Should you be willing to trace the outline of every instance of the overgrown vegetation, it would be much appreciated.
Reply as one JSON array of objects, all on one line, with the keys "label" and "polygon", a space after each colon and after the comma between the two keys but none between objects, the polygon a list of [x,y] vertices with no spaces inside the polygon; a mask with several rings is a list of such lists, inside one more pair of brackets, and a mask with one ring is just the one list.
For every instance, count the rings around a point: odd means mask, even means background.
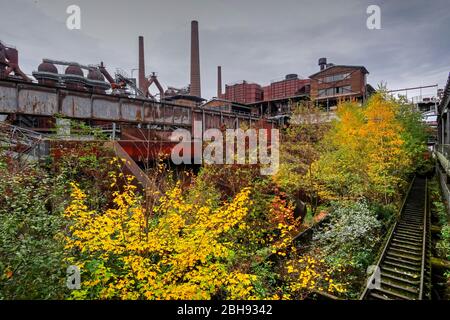
[{"label": "overgrown vegetation", "polygon": [[[289,128],[282,134],[280,171],[275,177],[261,176],[258,165],[205,165],[196,176],[189,171],[173,176],[163,162],[156,162],[151,174],[153,187],[144,194],[123,169],[123,160],[113,158],[110,152],[96,143],[73,145],[62,144],[60,151],[46,167],[37,165],[22,171],[12,172],[6,162],[0,162],[0,258],[0,298],[137,299],[304,299],[318,292],[325,292],[348,298],[356,298],[363,284],[366,269],[376,258],[379,243],[393,218],[411,173],[424,166],[425,136],[420,119],[410,106],[378,93],[362,107],[355,103],[342,103],[338,109],[338,120],[324,124],[321,111],[309,104],[300,105]],[[80,266],[82,279],[81,289],[70,291],[65,288],[65,271],[68,265]],[[306,228],[306,214],[309,218],[308,226],[325,218],[309,244],[293,243],[292,238]]]},{"label": "overgrown vegetation", "polygon": [[[446,206],[442,199],[439,183],[436,178],[429,183],[429,186],[431,202],[432,224],[441,229],[436,237],[434,252],[436,257],[445,261],[450,262],[450,225],[449,218]],[[450,297],[450,270],[447,268],[442,271],[444,280],[438,281],[437,286],[445,297],[446,298]],[[440,278],[439,275],[440,270],[435,271],[435,277]]]},{"label": "overgrown vegetation", "polygon": [[[280,183],[292,197],[303,194],[315,195],[309,199],[313,206],[327,207],[328,217],[327,221],[316,233],[308,251],[303,254],[315,257],[318,261],[323,260],[329,270],[342,269],[334,278],[342,283],[347,283],[346,290],[338,293],[348,298],[356,298],[364,284],[366,268],[373,263],[378,254],[380,243],[394,218],[395,213],[413,172],[426,170],[430,165],[431,161],[425,157],[427,135],[425,126],[421,123],[419,114],[403,100],[395,100],[382,92],[373,96],[362,108],[355,103],[342,103],[337,110],[338,119],[320,129],[311,129],[317,126],[317,121],[313,121],[303,139],[309,142],[306,154],[312,154],[314,159],[309,161],[305,171],[304,160],[282,163],[279,178],[289,183]],[[289,138],[293,132],[300,131],[309,121],[320,117],[319,111],[310,106],[313,117],[301,122],[297,126],[293,124],[287,134]],[[283,148],[288,160],[293,157],[291,151],[300,148],[295,145],[297,139],[287,138]],[[300,178],[303,183],[299,183],[292,187],[295,179],[289,180],[291,174],[295,178],[299,171],[304,175]],[[307,135],[313,131],[313,138]],[[306,107],[301,107],[299,113]]]},{"label": "overgrown vegetation", "polygon": [[0,169],[0,299],[57,299],[63,297],[65,272],[63,268],[63,243],[58,240],[58,235],[64,228],[64,220],[61,214],[63,209],[58,201],[54,180],[46,171],[34,166],[25,171],[16,171],[5,164]]}]

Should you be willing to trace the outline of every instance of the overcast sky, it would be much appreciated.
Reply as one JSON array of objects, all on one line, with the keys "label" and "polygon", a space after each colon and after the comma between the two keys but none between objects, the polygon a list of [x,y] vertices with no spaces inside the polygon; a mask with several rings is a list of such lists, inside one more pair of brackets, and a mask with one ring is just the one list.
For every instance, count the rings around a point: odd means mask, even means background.
[{"label": "overcast sky", "polygon": [[[97,64],[103,60],[112,74],[118,67],[128,72],[137,67],[138,35],[145,36],[146,72],[156,71],[163,86],[183,87],[189,83],[190,20],[199,20],[202,94],[206,99],[216,95],[216,66],[222,65],[223,83],[232,83],[244,79],[265,85],[290,73],[296,73],[305,78],[318,70],[317,59],[325,56],[334,64],[363,65],[370,71],[368,82],[375,87],[382,81],[386,81],[390,89],[432,84],[445,85],[450,69],[450,0],[392,0],[388,1],[370,0],[307,0],[167,0],[163,1],[141,0],[114,1],[108,0],[0,0],[0,40],[18,48],[21,68],[28,74],[35,70],[43,58],[66,60],[87,64]],[[81,9],[81,30],[67,30],[66,25],[66,7],[76,3]],[[366,9],[371,3],[381,7],[381,30],[368,30]]]}]

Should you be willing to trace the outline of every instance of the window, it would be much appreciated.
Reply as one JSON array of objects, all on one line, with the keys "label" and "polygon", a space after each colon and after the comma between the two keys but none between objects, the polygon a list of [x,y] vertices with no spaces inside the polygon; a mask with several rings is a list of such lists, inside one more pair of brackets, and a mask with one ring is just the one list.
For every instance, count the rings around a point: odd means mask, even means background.
[{"label": "window", "polygon": [[320,89],[319,92],[319,97],[322,97],[331,96],[335,94],[337,88],[329,88],[325,89]]},{"label": "window", "polygon": [[351,86],[342,86],[344,87],[340,87],[336,88],[336,93],[339,94],[347,94],[352,92],[351,90]]},{"label": "window", "polygon": [[344,86],[342,87],[337,87],[324,89],[320,89],[318,93],[319,98],[320,97],[324,97],[338,95],[352,93],[351,86]]},{"label": "window", "polygon": [[349,78],[350,77],[350,73],[345,73],[341,74],[338,74],[332,75],[319,79],[319,83],[329,83],[344,80]]}]

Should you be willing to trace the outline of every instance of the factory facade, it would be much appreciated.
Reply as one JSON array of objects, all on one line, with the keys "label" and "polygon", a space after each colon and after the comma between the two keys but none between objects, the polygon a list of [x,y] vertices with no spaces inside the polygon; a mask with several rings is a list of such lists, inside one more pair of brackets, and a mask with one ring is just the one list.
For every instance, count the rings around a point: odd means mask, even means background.
[{"label": "factory facade", "polygon": [[265,86],[255,83],[244,81],[225,85],[225,92],[222,93],[221,76],[221,67],[218,68],[218,99],[235,103],[247,105],[252,107],[253,113],[257,113],[263,116],[270,117],[288,115],[291,111],[293,106],[299,102],[305,100],[313,101],[316,105],[326,110],[332,110],[340,101],[354,101],[362,103],[375,91],[371,86],[367,84],[367,76],[369,73],[364,66],[340,65],[328,64],[326,58],[319,58],[319,71],[305,79],[299,78],[297,74],[289,74],[283,79],[275,81]]}]

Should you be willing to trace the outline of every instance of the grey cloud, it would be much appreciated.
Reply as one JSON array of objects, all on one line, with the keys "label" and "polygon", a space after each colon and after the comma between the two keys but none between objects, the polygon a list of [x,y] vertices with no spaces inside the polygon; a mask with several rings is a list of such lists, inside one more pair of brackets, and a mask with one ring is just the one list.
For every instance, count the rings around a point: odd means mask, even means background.
[{"label": "grey cloud", "polygon": [[[105,61],[112,72],[117,66],[129,71],[137,65],[137,35],[145,35],[147,72],[157,71],[163,85],[183,86],[189,82],[189,35],[190,20],[197,19],[200,24],[201,67],[203,92],[206,97],[214,96],[216,88],[216,65],[222,65],[224,82],[228,83],[244,79],[264,84],[290,73],[297,73],[304,78],[317,71],[317,58],[324,56],[334,63],[345,64],[365,65],[370,72],[369,83],[375,85],[383,80],[392,88],[434,83],[444,85],[450,70],[450,39],[444,35],[450,26],[450,13],[448,0],[425,1],[327,0],[313,1],[217,0],[149,1],[27,0],[12,1],[0,0],[2,9],[0,13],[0,39],[19,48],[22,67],[27,73],[32,73],[43,57],[48,57],[90,63]],[[65,28],[65,9],[70,4],[78,4],[82,10],[82,31],[70,31]],[[369,4],[379,4],[382,12],[382,30],[367,30],[366,25],[366,9]]]}]

